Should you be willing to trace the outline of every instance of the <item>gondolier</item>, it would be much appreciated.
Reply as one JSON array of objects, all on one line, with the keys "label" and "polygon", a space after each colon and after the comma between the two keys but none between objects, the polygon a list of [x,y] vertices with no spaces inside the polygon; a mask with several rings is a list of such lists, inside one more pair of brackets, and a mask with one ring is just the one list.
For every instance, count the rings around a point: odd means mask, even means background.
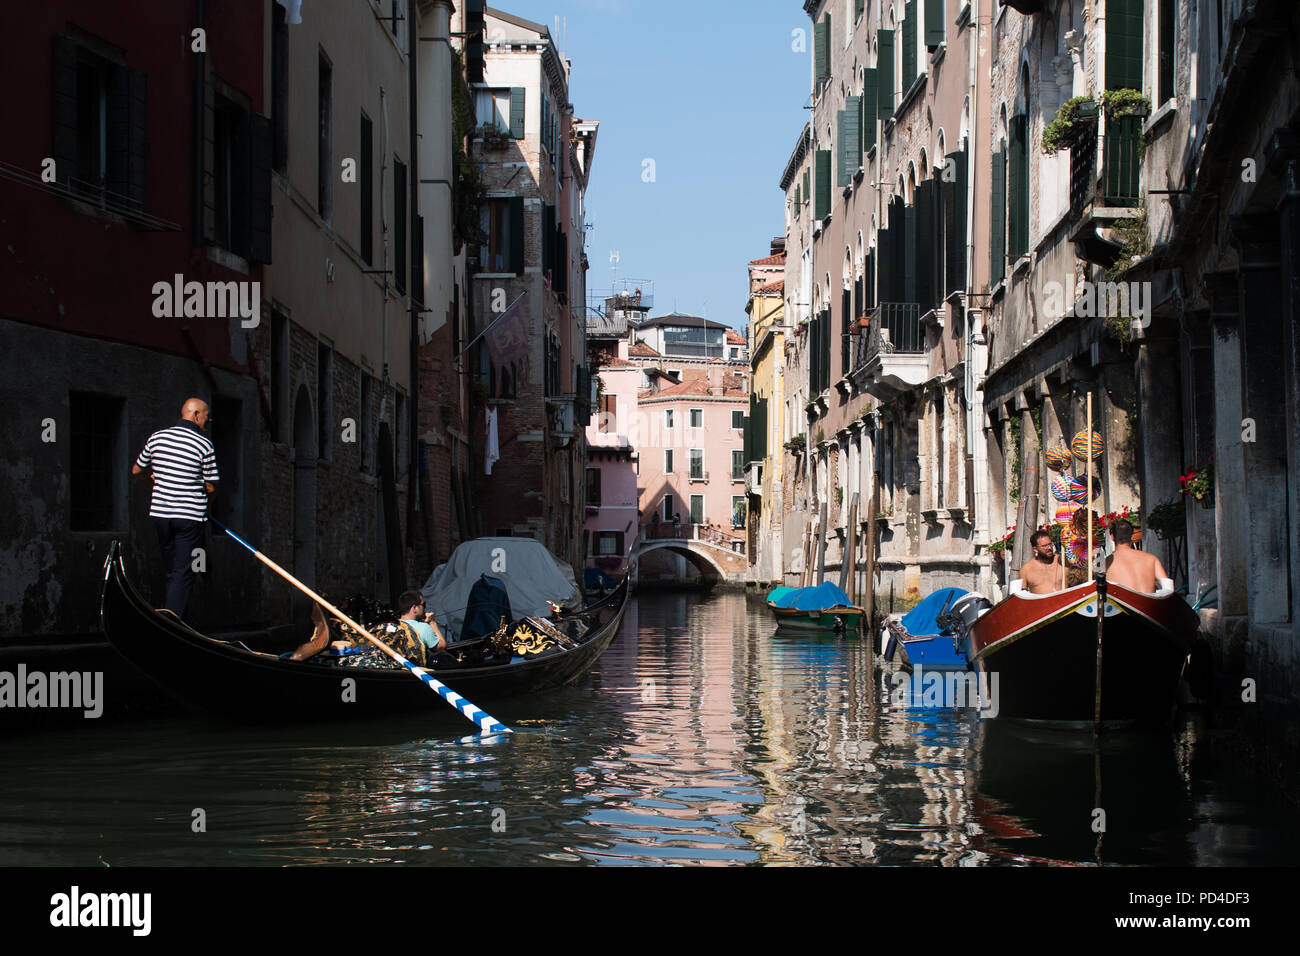
[{"label": "gondolier", "polygon": [[152,483],[150,510],[162,554],[165,579],[165,607],[179,618],[183,617],[193,587],[194,573],[192,569],[193,550],[201,540],[209,496],[215,492],[218,475],[214,446],[204,433],[210,418],[209,405],[197,398],[188,398],[183,406],[180,419],[175,425],[152,433],[132,468],[132,475]]}]

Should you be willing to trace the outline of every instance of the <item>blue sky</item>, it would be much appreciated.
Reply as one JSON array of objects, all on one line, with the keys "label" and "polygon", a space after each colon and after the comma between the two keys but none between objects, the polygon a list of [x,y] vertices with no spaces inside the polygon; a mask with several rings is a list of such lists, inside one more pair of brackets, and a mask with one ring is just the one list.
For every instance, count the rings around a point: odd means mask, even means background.
[{"label": "blue sky", "polygon": [[[708,317],[741,328],[745,325],[746,262],[768,254],[770,239],[785,233],[779,179],[808,114],[810,35],[802,52],[793,52],[792,30],[811,31],[799,0],[758,0],[748,3],[665,0],[489,0],[490,6],[548,26],[573,63],[570,96],[577,117],[600,120],[588,205],[589,287],[599,289],[611,286],[610,251],[619,250],[618,276],[654,280],[654,315],[676,310]],[[642,182],[643,160],[654,159],[655,182]],[[567,18],[567,33],[556,29],[555,16]]]}]

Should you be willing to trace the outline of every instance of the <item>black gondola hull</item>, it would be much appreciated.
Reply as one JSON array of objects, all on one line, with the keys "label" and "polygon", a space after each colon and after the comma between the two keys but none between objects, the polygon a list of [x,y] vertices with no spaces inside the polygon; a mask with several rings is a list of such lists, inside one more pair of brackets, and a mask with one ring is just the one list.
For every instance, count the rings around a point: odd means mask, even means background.
[{"label": "black gondola hull", "polygon": [[[448,708],[440,696],[403,669],[345,668],[328,662],[283,660],[209,638],[151,609],[126,579],[118,545],[114,543],[106,560],[101,605],[101,624],[111,644],[132,664],[181,701],[207,711],[243,717],[348,717]],[[627,583],[593,610],[599,617],[576,647],[516,662],[490,666],[429,669],[432,675],[473,703],[515,697],[570,684],[585,674],[617,635],[629,595]]]}]

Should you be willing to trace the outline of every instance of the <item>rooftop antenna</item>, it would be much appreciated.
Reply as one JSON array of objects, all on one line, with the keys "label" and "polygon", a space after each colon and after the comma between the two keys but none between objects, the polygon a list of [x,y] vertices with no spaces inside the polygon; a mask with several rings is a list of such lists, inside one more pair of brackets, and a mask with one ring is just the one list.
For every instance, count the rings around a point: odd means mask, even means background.
[{"label": "rooftop antenna", "polygon": [[618,265],[621,259],[620,251],[616,250],[611,250],[609,256],[609,260],[611,264],[611,270],[614,274],[614,283],[616,286],[616,277]]}]

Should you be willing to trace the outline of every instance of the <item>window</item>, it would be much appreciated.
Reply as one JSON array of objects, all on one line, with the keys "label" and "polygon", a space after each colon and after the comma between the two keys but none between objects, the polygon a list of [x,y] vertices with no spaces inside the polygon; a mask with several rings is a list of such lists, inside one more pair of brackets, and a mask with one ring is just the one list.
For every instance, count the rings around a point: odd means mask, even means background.
[{"label": "window", "polygon": [[327,461],[332,457],[333,422],[332,367],[332,348],[324,342],[318,342],[317,377],[318,436],[317,446],[320,459]]},{"label": "window", "polygon": [[1157,82],[1157,104],[1162,104],[1174,96],[1174,79],[1173,70],[1175,51],[1175,5],[1175,0],[1158,0],[1158,43]]},{"label": "window", "polygon": [[666,520],[671,521],[674,514],[675,502],[673,494],[665,494],[663,501],[663,512],[662,517]]},{"label": "window", "polygon": [[693,524],[704,524],[704,495],[690,495],[689,521]]},{"label": "window", "polygon": [[733,528],[742,528],[746,525],[747,515],[747,502],[745,496],[732,496],[732,522]]},{"label": "window", "polygon": [[664,413],[664,425],[665,429],[672,429],[674,426],[674,409],[667,409]]},{"label": "window", "polygon": [[373,164],[372,121],[362,112],[360,120],[360,137],[358,171],[360,194],[360,254],[363,261],[368,265],[373,263],[373,185],[372,168]]},{"label": "window", "polygon": [[480,248],[480,261],[483,271],[491,273],[510,273],[519,274],[523,272],[523,198],[515,198],[486,200],[481,207],[481,227],[485,242]]},{"label": "window", "polygon": [[492,126],[504,132],[509,129],[510,105],[510,90],[478,90],[475,97],[476,121],[479,126]]},{"label": "window", "polygon": [[613,433],[617,431],[617,399],[615,395],[601,395],[599,405],[598,430],[603,433]]},{"label": "window", "polygon": [[586,475],[586,497],[587,505],[591,507],[599,507],[601,504],[601,470],[598,468],[587,468],[585,473]]},{"label": "window", "polygon": [[681,381],[682,371],[679,367],[679,369],[666,369],[667,374],[674,377],[679,381]]},{"label": "window", "polygon": [[689,428],[696,429],[703,427],[703,409],[693,408],[689,410]]},{"label": "window", "polygon": [[248,260],[265,263],[270,262],[270,184],[271,140],[270,121],[217,93],[213,98],[211,160],[208,166],[209,178],[205,188],[204,236],[206,240]]},{"label": "window", "polygon": [[59,182],[84,198],[117,209],[143,210],[145,205],[147,137],[147,81],[144,74],[103,58],[68,36],[54,36],[54,76],[52,94],[52,151]]},{"label": "window", "polygon": [[732,429],[743,430],[744,426],[744,410],[737,409],[732,411],[731,416],[731,425]]},{"label": "window", "polygon": [[405,165],[394,156],[394,274],[396,289],[403,294],[406,290],[407,262],[407,170]]},{"label": "window", "polygon": [[744,476],[744,453],[742,449],[732,449],[732,456],[731,476],[733,481],[743,480]]},{"label": "window", "polygon": [[624,552],[624,531],[600,531],[595,533],[594,553],[599,556],[622,556]]},{"label": "window", "polygon": [[689,476],[691,480],[704,480],[705,476],[704,467],[704,449],[689,449]]},{"label": "window", "polygon": [[328,224],[332,217],[332,65],[322,49],[318,61],[318,213]]},{"label": "window", "polygon": [[123,430],[123,399],[99,394],[70,392],[70,495],[71,513],[70,530],[75,531],[115,531],[125,526],[125,477],[128,471],[124,462],[127,455]]},{"label": "window", "polygon": [[666,449],[664,453],[664,468],[663,472],[665,475],[669,475],[673,474],[673,449]]}]

